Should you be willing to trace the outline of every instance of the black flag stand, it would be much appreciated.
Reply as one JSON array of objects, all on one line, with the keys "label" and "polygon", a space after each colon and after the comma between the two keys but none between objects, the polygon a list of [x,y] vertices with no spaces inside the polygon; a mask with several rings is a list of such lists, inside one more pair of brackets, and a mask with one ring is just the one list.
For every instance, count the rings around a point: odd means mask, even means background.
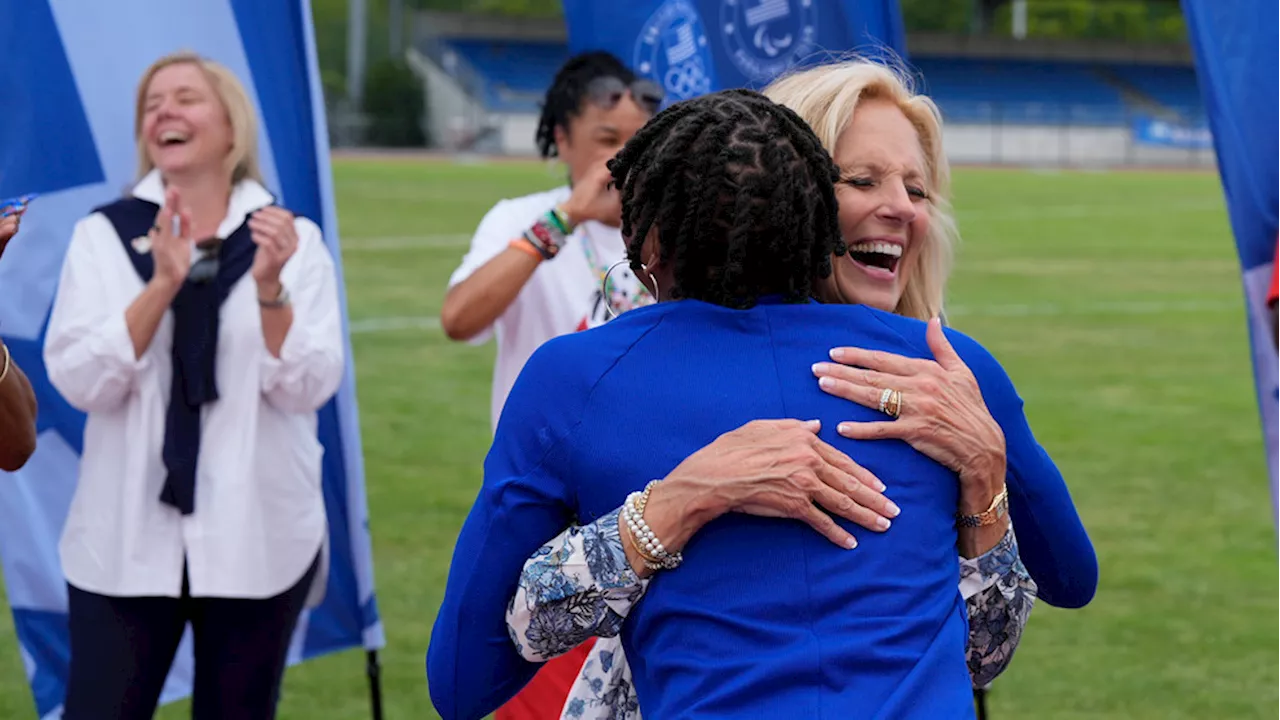
[{"label": "black flag stand", "polygon": [[366,655],[366,671],[370,688],[371,710],[373,720],[383,720],[382,703],[382,695],[380,677],[380,666],[377,650],[367,650]]},{"label": "black flag stand", "polygon": [[987,688],[979,688],[974,690],[974,697],[976,709],[977,720],[987,720],[988,716],[986,703],[987,695]]}]

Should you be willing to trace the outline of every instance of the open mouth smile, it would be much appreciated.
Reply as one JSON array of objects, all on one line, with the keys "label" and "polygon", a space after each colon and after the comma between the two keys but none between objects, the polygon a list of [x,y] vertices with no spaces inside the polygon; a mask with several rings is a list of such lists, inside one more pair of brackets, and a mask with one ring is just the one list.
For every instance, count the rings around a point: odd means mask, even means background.
[{"label": "open mouth smile", "polygon": [[874,278],[890,280],[894,279],[903,254],[904,247],[898,244],[880,241],[866,241],[849,245],[848,255],[855,265]]}]

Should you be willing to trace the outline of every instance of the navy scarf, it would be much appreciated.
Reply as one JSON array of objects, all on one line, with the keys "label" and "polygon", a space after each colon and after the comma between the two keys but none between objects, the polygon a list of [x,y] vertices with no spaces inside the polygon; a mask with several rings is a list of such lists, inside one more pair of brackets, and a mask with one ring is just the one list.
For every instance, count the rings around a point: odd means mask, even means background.
[{"label": "navy scarf", "polygon": [[[174,319],[171,355],[172,367],[171,391],[166,415],[163,454],[167,475],[160,499],[188,516],[194,512],[196,469],[201,437],[201,409],[204,404],[218,399],[215,370],[220,308],[235,284],[251,267],[256,250],[246,221],[220,244],[217,274],[203,282],[188,277],[171,304]],[[130,197],[97,209],[112,223],[137,273],[144,283],[149,282],[154,272],[154,260],[149,251],[141,253],[134,247],[132,240],[148,233],[156,221],[160,207],[154,203]]]}]

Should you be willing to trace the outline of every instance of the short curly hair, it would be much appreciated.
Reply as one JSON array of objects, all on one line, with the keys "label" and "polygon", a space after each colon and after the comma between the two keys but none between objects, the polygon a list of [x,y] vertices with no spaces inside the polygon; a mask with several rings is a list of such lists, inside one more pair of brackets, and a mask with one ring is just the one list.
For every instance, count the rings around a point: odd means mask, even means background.
[{"label": "short curly hair", "polygon": [[621,190],[623,236],[628,239],[628,256],[633,270],[641,271],[641,250],[651,229],[657,229],[662,261],[673,265],[675,285],[666,299],[689,298],[733,308],[752,308],[762,296],[781,295],[786,302],[805,302],[811,297],[814,280],[831,275],[831,256],[847,252],[839,231],[834,184],[839,178],[838,168],[811,129],[794,112],[754,91],[726,90],[678,103],[661,112],[634,136],[608,165],[615,183]]}]

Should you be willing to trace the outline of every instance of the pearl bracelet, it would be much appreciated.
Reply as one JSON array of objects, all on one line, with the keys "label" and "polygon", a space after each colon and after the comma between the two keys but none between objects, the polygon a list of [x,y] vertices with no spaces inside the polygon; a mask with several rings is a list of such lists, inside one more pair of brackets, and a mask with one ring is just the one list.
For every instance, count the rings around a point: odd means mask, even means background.
[{"label": "pearl bracelet", "polygon": [[[620,527],[620,536],[624,536],[627,540],[636,550],[644,567],[651,571],[657,571],[665,569],[663,565],[655,559],[650,558],[640,547],[635,535],[628,527]],[[627,506],[624,505],[623,511],[619,513],[619,524],[625,526],[626,524],[625,515]]]},{"label": "pearl bracelet", "polygon": [[643,493],[631,493],[623,505],[622,518],[632,536],[642,557],[651,568],[650,563],[659,565],[661,569],[676,569],[684,560],[681,552],[672,553],[667,550],[644,519],[643,514],[651,489],[655,483],[650,483]]}]

